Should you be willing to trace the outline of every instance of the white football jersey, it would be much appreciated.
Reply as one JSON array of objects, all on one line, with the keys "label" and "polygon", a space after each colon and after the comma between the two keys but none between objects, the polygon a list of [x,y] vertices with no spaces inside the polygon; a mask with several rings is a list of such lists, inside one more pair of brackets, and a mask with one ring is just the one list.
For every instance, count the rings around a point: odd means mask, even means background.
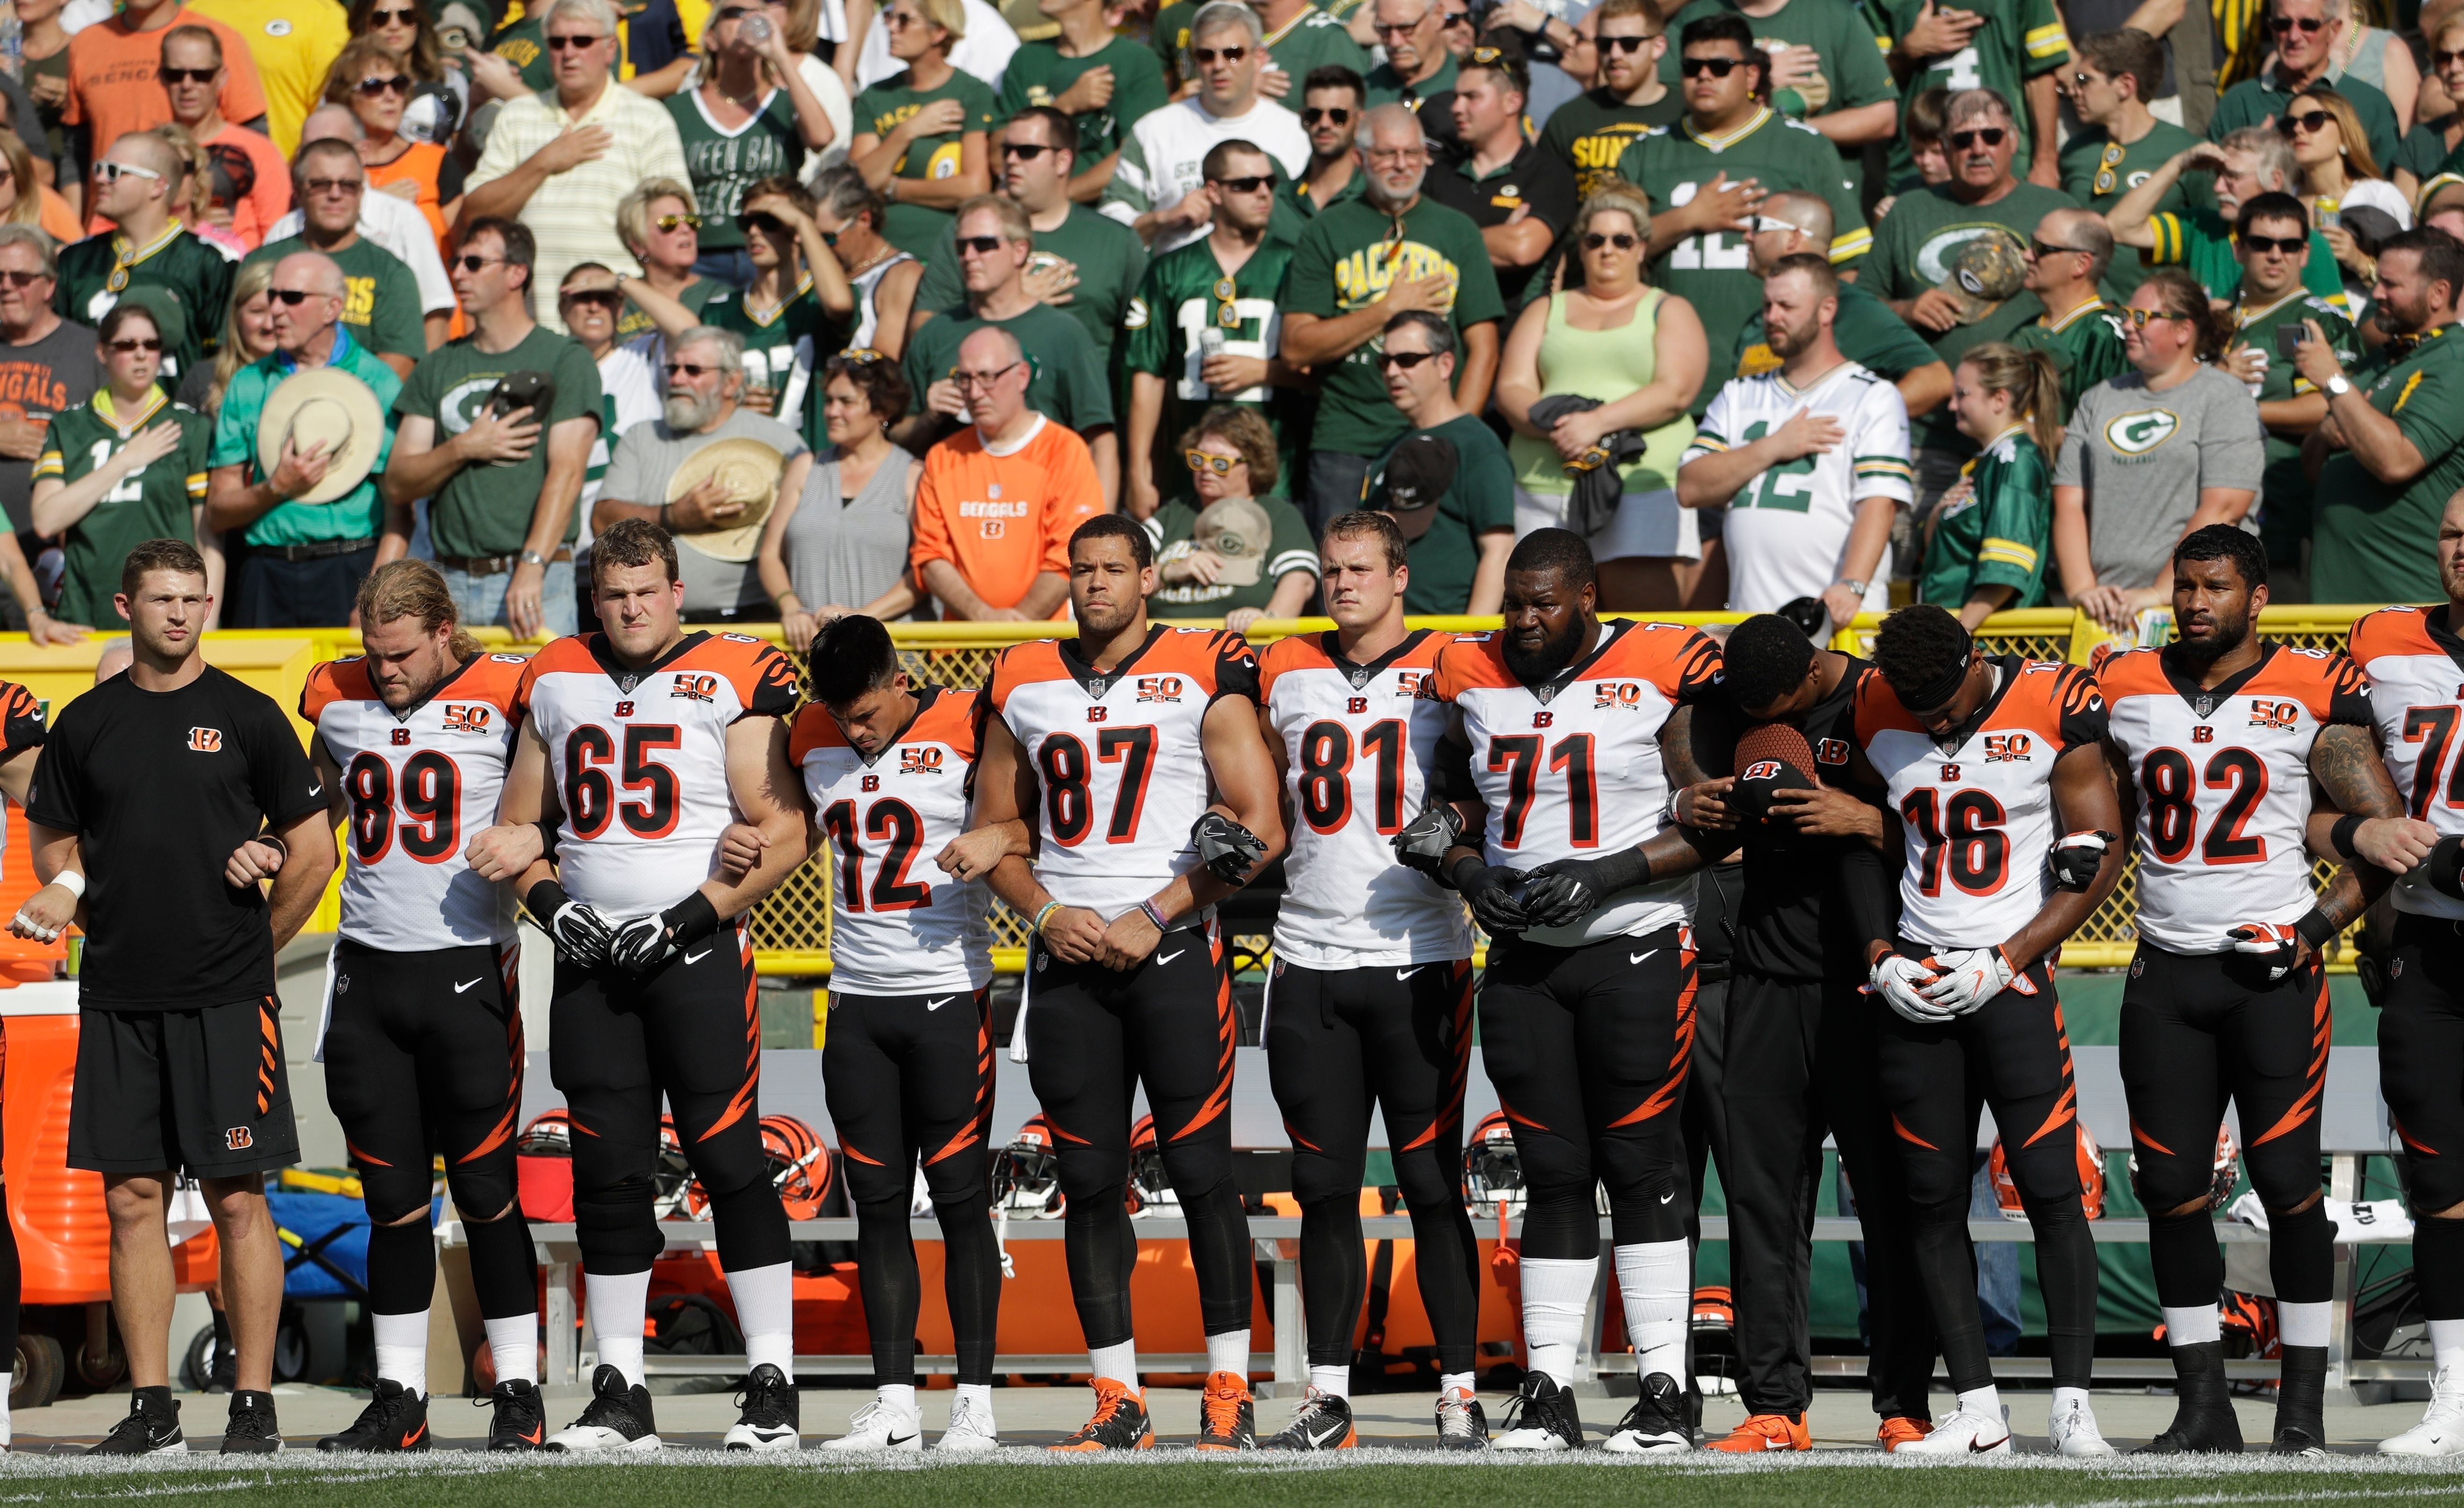
[{"label": "white football jersey", "polygon": [[493,824],[520,717],[519,688],[530,660],[522,655],[480,655],[454,671],[424,700],[397,713],[381,700],[360,656],[319,664],[310,671],[298,709],[339,768],[349,808],[341,895],[341,935],[370,949],[405,952],[506,943],[515,936],[511,886],[484,880],[469,868],[463,853],[473,834]]},{"label": "white football jersey", "polygon": [[[1727,505],[1723,534],[1730,564],[1729,609],[1745,613],[1771,612],[1798,598],[1817,597],[1846,573],[1844,557],[1859,499],[1881,496],[1906,508],[1913,498],[1909,421],[1903,400],[1894,385],[1857,362],[1847,361],[1800,392],[1778,372],[1728,381],[1715,396],[1681,463],[1751,444],[1808,407],[1837,420],[1845,439],[1832,450],[1772,467],[1748,483]],[[1891,557],[1888,545],[1869,579],[1865,611],[1887,612]]]},{"label": "white football jersey", "polygon": [[933,857],[966,828],[970,815],[977,747],[973,697],[939,688],[924,688],[916,716],[897,739],[869,760],[859,754],[823,706],[809,703],[797,713],[789,746],[822,831],[837,856],[831,889],[831,990],[871,996],[976,991],[991,981],[988,891],[983,882],[957,883],[933,864]]},{"label": "white football jersey", "polygon": [[520,689],[520,710],[536,723],[562,811],[556,860],[565,892],[616,922],[656,913],[681,900],[715,871],[722,831],[740,817],[726,776],[728,729],[746,715],[783,717],[794,709],[799,680],[791,664],[774,646],[741,634],[694,631],[650,667],[637,670],[621,665],[599,633],[560,638],[533,657]]},{"label": "white football jersey", "polygon": [[1449,716],[1444,705],[1423,695],[1447,637],[1423,628],[1374,663],[1359,666],[1342,659],[1334,632],[1280,639],[1261,655],[1260,697],[1288,763],[1285,781],[1290,811],[1287,886],[1273,935],[1277,958],[1313,970],[1418,965],[1470,957],[1473,938],[1461,898],[1397,861],[1390,840],[1427,804],[1428,776]]},{"label": "white football jersey", "polygon": [[[1661,831],[1669,788],[1658,737],[1678,707],[1713,696],[1722,674],[1719,645],[1695,628],[1661,623],[1604,622],[1593,651],[1536,692],[1507,667],[1497,634],[1462,635],[1440,651],[1433,695],[1460,708],[1474,780],[1487,810],[1484,844],[1487,863],[1528,871],[1559,859],[1586,859],[1639,845]],[[1522,935],[1539,944],[1568,948],[1620,935],[1640,935],[1689,920],[1696,878],[1690,874],[1617,892],[1599,907],[1564,926],[1532,929]]]},{"label": "white football jersey", "polygon": [[2372,727],[2375,712],[2359,668],[2343,654],[2267,643],[2257,664],[2209,691],[2175,671],[2169,650],[2135,650],[2109,657],[2096,673],[2109,708],[2111,737],[2132,776],[2138,804],[2137,929],[2142,939],[2180,954],[2212,954],[2230,950],[2229,929],[2245,922],[2294,923],[2316,904],[2304,832],[2312,808],[2308,757],[2321,729],[2338,723]]},{"label": "white football jersey", "polygon": [[1078,640],[1048,640],[1012,645],[1000,654],[982,695],[1016,738],[1039,783],[1037,877],[1055,900],[1113,919],[1199,865],[1190,832],[1212,799],[1200,732],[1207,710],[1220,696],[1238,696],[1255,705],[1258,656],[1237,633],[1155,625],[1144,645],[1109,671],[1098,674],[1080,658]]},{"label": "white football jersey", "polygon": [[[2464,832],[2464,643],[2447,623],[2451,609],[2389,606],[2360,619],[2350,631],[2348,654],[2366,677],[2387,768],[2410,816],[2432,825],[2442,836]],[[2396,881],[2392,902],[2400,912],[2464,920],[2464,903],[2431,888],[2417,870]]]},{"label": "white football jersey", "polygon": [[2097,743],[2106,732],[2106,711],[2094,678],[2081,667],[2002,655],[1991,659],[1999,683],[1974,729],[1947,748],[1912,717],[1881,675],[1866,676],[1855,695],[1857,736],[1902,820],[1906,857],[1901,882],[1901,936],[1937,950],[1999,946],[2036,915],[2055,886],[2048,860],[2060,831],[2051,785],[2057,759],[2074,748]]}]

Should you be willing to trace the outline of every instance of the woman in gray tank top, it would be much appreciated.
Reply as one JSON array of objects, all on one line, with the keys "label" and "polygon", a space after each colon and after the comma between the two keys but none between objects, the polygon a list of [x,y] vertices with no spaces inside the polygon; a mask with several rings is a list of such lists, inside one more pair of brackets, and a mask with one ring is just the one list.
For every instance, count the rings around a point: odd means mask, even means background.
[{"label": "woman in gray tank top", "polygon": [[825,366],[824,411],[830,447],[817,457],[801,494],[771,514],[758,556],[760,578],[795,653],[803,654],[821,624],[852,612],[886,621],[907,617],[919,601],[910,576],[911,505],[922,463],[888,439],[885,431],[903,417],[913,396],[894,360],[851,354],[834,358]]}]

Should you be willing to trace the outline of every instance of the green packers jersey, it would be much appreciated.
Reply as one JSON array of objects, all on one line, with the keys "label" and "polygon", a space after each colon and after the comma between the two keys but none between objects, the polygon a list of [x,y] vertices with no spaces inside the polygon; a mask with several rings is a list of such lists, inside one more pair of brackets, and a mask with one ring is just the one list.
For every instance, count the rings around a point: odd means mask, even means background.
[{"label": "green packers jersey", "polygon": [[748,304],[746,295],[723,286],[702,305],[703,323],[740,334],[744,340],[743,364],[747,399],[766,391],[770,396],[770,416],[794,430],[816,449],[828,443],[823,420],[818,372],[823,362],[840,348],[845,332],[821,305],[807,278],[782,305],[759,313]]},{"label": "green packers jersey", "polygon": [[702,253],[740,249],[745,237],[738,221],[743,200],[754,184],[775,176],[795,176],[803,162],[804,148],[792,97],[783,89],[773,90],[758,115],[732,131],[713,120],[697,88],[670,96],[663,103],[675,125],[702,222],[696,241]]},{"label": "green packers jersey", "polygon": [[232,257],[174,223],[149,248],[134,249],[121,234],[97,235],[64,248],[59,254],[54,312],[77,323],[99,327],[103,317],[122,299],[143,305],[155,314],[165,344],[164,377],[173,380],[218,350],[235,266]]},{"label": "green packers jersey", "polygon": [[[2280,348],[2278,331],[2288,327],[2299,328],[2303,320],[2316,320],[2343,365],[2350,369],[2359,361],[2362,346],[2354,326],[2339,309],[2302,289],[2255,308],[2240,305],[2234,312],[2233,348],[2250,348],[2264,361],[2256,398],[2262,405],[2288,401],[2317,391]],[[2265,466],[2258,523],[2272,559],[2286,564],[2299,563],[2301,542],[2310,536],[2313,486],[2301,465],[2301,441],[2271,430],[2265,434]]]},{"label": "green packers jersey", "polygon": [[[2083,205],[2102,213],[2173,157],[2198,143],[2199,139],[2175,124],[2157,120],[2147,134],[2130,144],[2113,141],[2101,127],[2089,127],[2071,138],[2059,157],[2063,189]],[[2154,208],[2159,213],[2214,207],[2211,181],[2207,175],[2185,174]],[[2144,280],[2147,267],[2137,249],[2117,246],[2104,281],[2123,298]]]},{"label": "green packers jersey", "polygon": [[1957,611],[1980,586],[2012,587],[2013,595],[2000,605],[2005,610],[2041,605],[2046,598],[2044,573],[2052,552],[2052,470],[2047,457],[2023,429],[2013,427],[1963,465],[1960,475],[1973,487],[1963,499],[1939,508],[1918,583],[1918,601]]},{"label": "green packers jersey", "polygon": [[[1700,136],[1690,119],[1647,132],[1629,145],[1618,161],[1617,175],[1641,187],[1656,208],[1687,205],[1698,191],[1724,173],[1730,184],[1752,178],[1768,192],[1785,189],[1819,194],[1832,208],[1835,231],[1829,253],[1834,265],[1855,263],[1875,242],[1831,142],[1803,122],[1788,121],[1763,107],[1749,121],[1721,138]],[[1702,232],[1680,241],[1654,264],[1651,281],[1690,301],[1709,332],[1737,330],[1761,312],[1761,282],[1748,268],[1748,248],[1741,232]],[[1711,365],[1696,402],[1697,418],[1733,371],[1727,342],[1715,339]]]},{"label": "green packers jersey", "polygon": [[[1772,102],[1784,115],[1808,118],[1898,98],[1898,92],[1881,51],[1873,46],[1874,34],[1857,11],[1835,0],[1789,0],[1769,16],[1747,13],[1732,0],[1693,0],[1667,22],[1668,45],[1660,63],[1660,78],[1673,87],[1680,83],[1682,60],[1679,41],[1686,25],[1697,19],[1733,13],[1745,19],[1759,41],[1813,50],[1826,94],[1816,105],[1796,89],[1779,90]],[[1852,184],[1861,187],[1862,147],[1838,148]]]},{"label": "green packers jersey", "polygon": [[1174,0],[1158,11],[1150,29],[1149,44],[1170,83],[1177,87],[1194,76],[1189,56],[1190,24],[1200,6],[1193,0]]},{"label": "green packers jersey", "polygon": [[[1180,434],[1206,406],[1231,402],[1262,413],[1274,430],[1289,470],[1292,453],[1282,424],[1286,409],[1277,390],[1264,385],[1219,395],[1200,380],[1204,331],[1221,331],[1223,355],[1270,358],[1278,347],[1281,328],[1278,297],[1294,248],[1272,238],[1263,241],[1236,273],[1225,274],[1210,239],[1202,239],[1158,257],[1151,266],[1126,316],[1121,352],[1125,370],[1162,378],[1165,385],[1155,474],[1166,496],[1190,495],[1190,478],[1178,456]],[[1279,491],[1278,478],[1253,479],[1252,486],[1262,493]]]},{"label": "green packers jersey", "polygon": [[[1148,251],[1132,229],[1084,205],[1071,205],[1063,225],[1053,229],[1034,231],[1034,254],[1057,257],[1074,265],[1079,276],[1067,303],[1055,305],[1083,324],[1108,362],[1128,307],[1148,266]],[[954,220],[942,229],[931,255],[923,259],[925,269],[912,302],[913,309],[935,314],[964,305],[965,294],[959,271]]]},{"label": "green packers jersey", "polygon": [[[1991,90],[2010,103],[2018,133],[2013,171],[2023,178],[2032,160],[2032,124],[2024,92],[2025,82],[2067,63],[2070,55],[2062,20],[2052,0],[1962,0],[1961,8],[1985,18],[1961,51],[1928,57],[1906,79],[1902,88],[1903,112],[1920,95],[1931,88]],[[1914,23],[1931,0],[1883,0],[1884,51]],[[1894,183],[1913,168],[1903,132],[1891,144],[1890,172]]]},{"label": "green packers jersey", "polygon": [[[628,300],[623,305],[616,332],[618,343],[628,343],[638,337],[656,333],[656,323],[638,306]],[[697,277],[672,295],[697,317],[713,295],[728,286],[716,278],[705,275]]]},{"label": "green packers jersey", "polygon": [[[960,131],[913,141],[892,169],[894,177],[914,181],[944,180],[957,175],[962,165],[964,133],[990,131],[997,117],[998,102],[992,89],[971,76],[956,70],[939,87],[916,89],[911,73],[903,71],[858,95],[853,106],[854,133],[883,139],[926,104],[946,98],[958,100],[967,116]],[[954,217],[946,210],[901,201],[889,205],[882,227],[885,237],[901,250],[919,257],[929,251],[939,229]]]},{"label": "green packers jersey", "polygon": [[205,502],[212,423],[202,414],[152,392],[145,406],[122,429],[107,388],[84,404],[56,414],[45,434],[45,447],[32,472],[37,485],[46,477],[72,484],[93,473],[141,431],[165,422],[180,426],[181,443],[171,453],[124,477],[65,534],[65,569],[57,616],[65,623],[105,626],[117,621],[113,601],[126,554],[143,540],[166,537],[193,541],[192,508]]},{"label": "green packers jersey", "polygon": [[2430,464],[2408,483],[2377,481],[2349,450],[2331,451],[2316,486],[2311,584],[2313,600],[2323,602],[2432,602],[2444,596],[2436,559],[2425,544],[2436,537],[2443,509],[2464,483],[2464,326],[2435,326],[2409,343],[2392,339],[2382,353],[2383,366],[2354,376],[2373,407],[2388,417]]},{"label": "green packers jersey", "polygon": [[1540,137],[1541,147],[1566,163],[1575,174],[1578,195],[1586,199],[1617,175],[1617,161],[1632,142],[1651,128],[1675,125],[1685,113],[1682,93],[1672,88],[1649,105],[1625,105],[1604,89],[1590,90],[1560,105],[1549,118]]},{"label": "green packers jersey", "polygon": [[2121,317],[2100,300],[2083,304],[2057,321],[2049,313],[2013,334],[2010,342],[2022,349],[2043,350],[2054,361],[2061,380],[2061,420],[2065,425],[2082,393],[2129,368],[2123,342]]},{"label": "green packers jersey", "polygon": [[[2205,286],[2211,298],[2237,299],[2241,272],[2235,251],[2233,228],[2213,208],[2197,208],[2176,213],[2157,213],[2148,220],[2154,246],[2143,255],[2150,266],[2181,264]],[[2339,267],[2324,238],[2314,228],[2310,236],[2310,253],[2302,274],[2305,290],[2339,306],[2344,298]]]},{"label": "green packers jersey", "polygon": [[1287,75],[1291,84],[1282,102],[1296,112],[1302,107],[1305,80],[1313,68],[1337,64],[1365,76],[1372,66],[1368,53],[1353,38],[1343,21],[1313,6],[1304,9],[1288,25],[1263,39],[1273,66]]},{"label": "green packers jersey", "polygon": [[1082,171],[1116,152],[1140,118],[1171,101],[1162,69],[1153,53],[1127,37],[1114,36],[1102,50],[1085,56],[1065,55],[1058,41],[1031,42],[1020,47],[1006,66],[998,101],[998,119],[1006,120],[1030,106],[1052,106],[1085,74],[1100,66],[1111,70],[1113,92],[1106,106],[1073,117],[1079,129],[1075,159]]}]

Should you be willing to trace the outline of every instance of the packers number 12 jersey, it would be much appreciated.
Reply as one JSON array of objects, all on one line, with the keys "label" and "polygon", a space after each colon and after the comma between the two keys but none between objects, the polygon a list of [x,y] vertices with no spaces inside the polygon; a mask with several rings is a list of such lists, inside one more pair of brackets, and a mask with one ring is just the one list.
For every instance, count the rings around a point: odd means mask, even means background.
[{"label": "packers number 12 jersey", "polygon": [[1333,632],[1280,639],[1261,655],[1261,700],[1287,759],[1286,788],[1292,815],[1286,891],[1273,933],[1277,958],[1304,967],[1330,970],[1451,961],[1470,957],[1472,934],[1460,898],[1397,861],[1390,841],[1426,804],[1429,776],[1448,717],[1445,707],[1425,694],[1446,637],[1423,628],[1374,662],[1358,666],[1341,657]]},{"label": "packers number 12 jersey", "polygon": [[616,922],[656,913],[685,898],[715,870],[722,831],[740,817],[726,776],[728,730],[744,716],[785,716],[794,707],[799,680],[790,662],[775,647],[746,635],[696,631],[646,669],[619,663],[602,634],[575,635],[554,641],[533,658],[519,692],[519,710],[536,723],[561,808],[556,863],[565,891]]},{"label": "packers number 12 jersey", "polygon": [[1190,830],[1211,802],[1200,731],[1208,709],[1222,696],[1257,701],[1258,656],[1237,633],[1155,626],[1143,645],[1107,672],[1096,672],[1080,655],[1078,640],[1042,641],[1010,646],[1000,654],[983,694],[991,715],[1001,717],[1039,782],[1037,877],[1054,899],[1112,920],[1199,865]]},{"label": "packers number 12 jersey", "polygon": [[2055,763],[2063,754],[2104,737],[2107,712],[2094,677],[2079,667],[2000,655],[1991,659],[2000,682],[1969,733],[1948,748],[1919,724],[1881,675],[1866,676],[1854,699],[1857,736],[1902,820],[1906,855],[1901,884],[1903,937],[1939,950],[1999,946],[2037,914],[2054,886],[2048,860],[2059,831],[2052,788]]},{"label": "packers number 12 jersey", "polygon": [[[1538,689],[1527,686],[1507,667],[1497,634],[1463,635],[1440,651],[1433,695],[1460,709],[1474,780],[1487,812],[1484,844],[1487,863],[1528,871],[1556,860],[1592,858],[1639,845],[1661,831],[1670,786],[1658,739],[1677,708],[1713,696],[1723,672],[1718,645],[1697,629],[1666,623],[1603,623],[1593,651]],[[1617,892],[1591,913],[1560,927],[1529,929],[1524,937],[1548,946],[1572,947],[1618,936],[1646,934],[1690,918],[1695,882],[1690,874]]]},{"label": "packers number 12 jersey", "polygon": [[[2464,641],[2450,624],[2451,607],[2390,606],[2367,615],[2353,624],[2348,653],[2365,674],[2387,768],[2410,817],[2431,824],[2442,836],[2464,832]],[[2452,919],[2464,919],[2464,903],[2431,888],[2418,870],[2397,881],[2392,897],[2398,911]]]},{"label": "packers number 12 jersey", "polygon": [[825,707],[812,702],[798,711],[789,745],[822,831],[837,856],[831,887],[831,990],[861,994],[900,995],[937,991],[974,991],[991,982],[985,884],[955,882],[933,864],[934,856],[966,828],[971,809],[977,744],[974,699],[938,688],[924,688],[915,716],[896,739],[869,760],[850,745]]},{"label": "packers number 12 jersey", "polygon": [[347,939],[374,950],[407,952],[505,943],[515,935],[512,887],[484,880],[470,869],[463,854],[472,835],[493,823],[520,717],[518,692],[530,660],[522,655],[479,655],[454,671],[419,703],[396,712],[382,700],[361,656],[327,662],[311,669],[298,710],[340,770],[349,806],[339,930]]},{"label": "packers number 12 jersey", "polygon": [[2229,929],[2243,923],[2294,923],[2316,904],[2304,832],[2312,807],[2308,759],[2321,729],[2339,723],[2370,728],[2374,712],[2364,675],[2344,654],[2269,643],[2256,665],[2206,691],[2180,670],[2170,650],[2137,650],[2110,657],[2097,673],[2110,710],[2111,736],[2136,788],[2139,858],[2136,926],[2141,937],[2172,953],[2211,954],[2230,950]]}]

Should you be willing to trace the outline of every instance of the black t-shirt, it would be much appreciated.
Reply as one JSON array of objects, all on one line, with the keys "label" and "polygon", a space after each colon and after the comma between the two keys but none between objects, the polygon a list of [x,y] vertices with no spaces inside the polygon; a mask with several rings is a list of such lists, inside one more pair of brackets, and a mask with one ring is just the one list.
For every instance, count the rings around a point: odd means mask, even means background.
[{"label": "black t-shirt", "polygon": [[[1427,196],[1470,217],[1483,229],[1505,224],[1520,208],[1528,207],[1528,215],[1549,226],[1552,243],[1563,239],[1579,208],[1573,172],[1566,164],[1529,138],[1507,168],[1475,182],[1469,157],[1455,165],[1433,162],[1423,184]],[[1546,253],[1530,267],[1496,270],[1499,290],[1509,311],[1519,310],[1551,257]]]},{"label": "black t-shirt", "polygon": [[77,697],[61,711],[40,756],[27,812],[32,822],[80,837],[89,923],[80,973],[81,1006],[121,1011],[187,1010],[267,996],[275,992],[275,961],[266,903],[258,885],[231,886],[223,879],[226,861],[240,841],[326,806],[326,796],[287,716],[274,700],[210,666],[187,686],[168,693],[143,690],[124,673]]},{"label": "black t-shirt", "polygon": [[[1837,881],[1838,844],[1858,840],[1796,838],[1780,844],[1749,838],[1743,847],[1746,890],[1737,916],[1736,966],[1769,977],[1807,980],[1825,977],[1824,958],[1854,958],[1859,951],[1843,906],[1824,907],[1824,894]],[[1852,655],[1837,688],[1798,721],[1816,760],[1815,774],[1826,784],[1842,784],[1855,742],[1854,692],[1871,664]]]}]

